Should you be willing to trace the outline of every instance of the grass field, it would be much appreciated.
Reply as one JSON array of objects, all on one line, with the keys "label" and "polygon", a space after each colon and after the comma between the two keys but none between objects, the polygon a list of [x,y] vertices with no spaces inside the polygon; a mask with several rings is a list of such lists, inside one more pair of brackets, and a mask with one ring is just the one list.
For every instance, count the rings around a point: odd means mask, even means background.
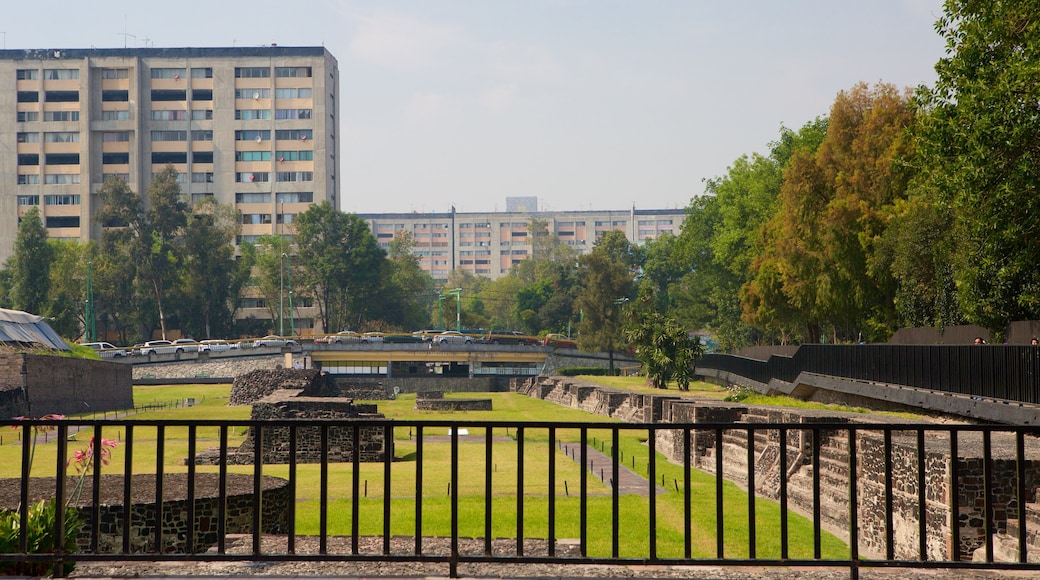
[{"label": "grass field", "polygon": [[[554,495],[557,537],[578,537],[580,466],[551,444],[546,429],[524,428],[523,491],[518,495],[516,428],[501,427],[493,433],[510,439],[494,442],[491,463],[486,463],[484,443],[459,443],[458,519],[460,536],[484,536],[485,477],[491,477],[492,534],[496,537],[515,537],[518,501],[523,501],[525,537],[548,536],[549,474],[548,458],[553,454],[556,468]],[[568,421],[611,424],[613,420],[512,393],[489,393],[494,410],[473,412],[415,411],[415,395],[404,395],[393,401],[372,401],[386,417],[399,420],[478,421],[507,421],[518,425],[528,421]],[[362,463],[358,473],[359,497],[353,497],[354,474],[351,463],[330,463],[329,468],[329,534],[353,534],[351,514],[357,505],[360,535],[382,535],[385,486],[382,463]],[[141,413],[130,418],[191,420],[206,419],[241,421],[249,419],[249,406],[227,407],[230,385],[191,385],[183,386],[139,386],[134,389],[135,403],[142,404],[195,398],[197,405]],[[423,534],[449,536],[451,527],[450,470],[451,447],[449,443],[426,441],[422,461],[422,493]],[[392,535],[414,535],[418,456],[410,427],[396,427],[389,493]],[[682,493],[683,469],[656,453],[656,478],[665,480],[665,492],[656,496],[658,556],[682,557],[685,520]],[[715,481],[713,476],[694,470],[691,476],[691,525],[694,553],[697,558],[715,558]],[[621,557],[646,557],[649,547],[649,498],[637,495],[622,495],[619,507]],[[613,517],[610,489],[590,473],[588,480],[589,556],[610,556]],[[748,553],[748,495],[728,482],[723,487],[726,557],[745,557]],[[319,465],[298,464],[297,534],[316,534],[319,530]],[[779,557],[780,510],[778,504],[757,497],[755,518],[757,557]],[[644,430],[621,430],[618,447],[624,464],[646,478],[649,458]],[[133,471],[143,473],[156,472],[156,428],[137,426],[134,432]],[[165,428],[163,466],[166,473],[186,472],[187,427]],[[807,519],[792,513],[790,517],[790,558],[812,556],[812,525]],[[0,448],[0,476],[18,477],[22,447],[10,443],[16,432],[11,432]],[[57,444],[37,444],[33,476],[54,476]],[[848,548],[833,535],[823,533],[824,558],[847,558]],[[218,445],[218,428],[197,428],[198,450]],[[556,429],[556,440],[579,442],[578,429]],[[81,432],[68,445],[69,454],[85,447],[90,432]],[[262,474],[287,477],[287,465],[263,465]],[[114,448],[109,472],[123,469],[122,447]],[[104,427],[103,437],[122,441],[126,435],[121,427]],[[610,430],[589,429],[589,441],[610,441]],[[236,446],[244,440],[246,429],[232,427],[229,445]],[[254,466],[228,466],[229,473],[254,473]],[[424,435],[444,435],[447,429],[429,427]],[[216,466],[200,466],[197,470],[215,472]],[[471,434],[483,434],[484,428],[470,428]]]}]

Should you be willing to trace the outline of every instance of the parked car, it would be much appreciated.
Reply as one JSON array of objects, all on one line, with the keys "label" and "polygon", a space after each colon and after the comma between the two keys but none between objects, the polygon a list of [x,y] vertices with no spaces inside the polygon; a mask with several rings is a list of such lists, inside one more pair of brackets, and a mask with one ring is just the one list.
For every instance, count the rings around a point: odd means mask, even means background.
[{"label": "parked car", "polygon": [[360,341],[363,343],[380,343],[384,342],[385,333],[379,332],[366,332],[361,335]]},{"label": "parked car", "polygon": [[414,333],[409,334],[388,334],[384,335],[384,342],[389,343],[419,343],[424,342],[424,338],[420,334]]},{"label": "parked car", "polygon": [[436,335],[432,339],[433,343],[438,345],[449,344],[473,344],[473,338],[460,332],[449,330]]},{"label": "parked car", "polygon": [[433,337],[441,333],[441,330],[427,329],[422,330],[418,330],[411,333],[413,337],[418,337],[420,341],[427,342],[431,341]]},{"label": "parked car", "polygon": [[483,337],[483,342],[490,344],[501,344],[526,345],[537,344],[537,339],[530,337],[519,331],[511,330],[492,330]]},{"label": "parked car", "polygon": [[315,339],[314,342],[321,344],[332,344],[355,343],[361,342],[361,335],[353,331],[345,330],[332,334],[323,336]]},{"label": "parked car", "polygon": [[199,342],[198,347],[198,352],[225,352],[231,350],[236,350],[240,349],[240,344],[236,342],[230,342],[223,340],[207,339]]},{"label": "parked car", "polygon": [[255,340],[253,344],[255,348],[266,347],[278,347],[293,346],[297,345],[297,341],[274,335],[269,335]]},{"label": "parked car", "polygon": [[166,340],[154,340],[145,342],[139,349],[137,352],[143,356],[169,354],[176,353],[177,347],[173,345],[172,341]]},{"label": "parked car", "polygon": [[543,340],[543,345],[558,348],[577,348],[577,341],[574,339],[561,334],[551,333],[552,334],[547,334]]},{"label": "parked car", "polygon": [[171,342],[174,347],[174,352],[178,354],[185,352],[197,352],[199,343],[193,339],[178,339]]},{"label": "parked car", "polygon": [[101,359],[121,358],[127,356],[129,354],[125,349],[117,347],[108,342],[91,342],[89,343],[82,343],[82,346],[86,346],[98,352]]}]

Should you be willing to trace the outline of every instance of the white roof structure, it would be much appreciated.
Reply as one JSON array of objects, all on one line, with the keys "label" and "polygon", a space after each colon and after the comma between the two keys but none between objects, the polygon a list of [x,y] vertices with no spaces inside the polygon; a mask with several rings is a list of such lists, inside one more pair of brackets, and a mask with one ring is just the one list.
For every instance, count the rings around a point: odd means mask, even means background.
[{"label": "white roof structure", "polygon": [[70,350],[70,348],[60,336],[49,326],[44,317],[17,310],[0,309],[0,344],[7,346],[25,347],[31,345],[36,345],[57,350]]}]

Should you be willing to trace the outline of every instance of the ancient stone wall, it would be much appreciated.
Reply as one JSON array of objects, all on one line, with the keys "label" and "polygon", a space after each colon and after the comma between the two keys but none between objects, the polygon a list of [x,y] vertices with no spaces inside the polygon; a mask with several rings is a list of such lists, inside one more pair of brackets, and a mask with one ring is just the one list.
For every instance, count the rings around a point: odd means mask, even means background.
[{"label": "ancient stone wall", "polygon": [[23,353],[0,353],[0,391],[21,391],[21,406],[16,402],[17,396],[4,397],[0,402],[0,409],[6,409],[14,415],[4,415],[5,418],[22,415],[38,417],[49,414],[76,414],[97,411],[128,409],[133,407],[131,373],[128,366],[115,362]]},{"label": "ancient stone wall", "polygon": [[417,398],[414,409],[419,410],[446,411],[492,411],[492,403],[491,399],[455,399],[433,398]]}]

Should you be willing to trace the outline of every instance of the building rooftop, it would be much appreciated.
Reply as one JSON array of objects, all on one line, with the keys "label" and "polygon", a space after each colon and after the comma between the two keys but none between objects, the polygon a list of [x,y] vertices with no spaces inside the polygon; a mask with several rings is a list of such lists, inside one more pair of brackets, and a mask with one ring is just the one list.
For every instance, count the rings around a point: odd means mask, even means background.
[{"label": "building rooftop", "polygon": [[289,47],[271,45],[267,46],[237,47],[186,47],[164,48],[58,48],[14,49],[0,50],[0,60],[51,60],[116,57],[209,58],[272,56],[323,56],[328,52],[324,46],[310,47]]}]

